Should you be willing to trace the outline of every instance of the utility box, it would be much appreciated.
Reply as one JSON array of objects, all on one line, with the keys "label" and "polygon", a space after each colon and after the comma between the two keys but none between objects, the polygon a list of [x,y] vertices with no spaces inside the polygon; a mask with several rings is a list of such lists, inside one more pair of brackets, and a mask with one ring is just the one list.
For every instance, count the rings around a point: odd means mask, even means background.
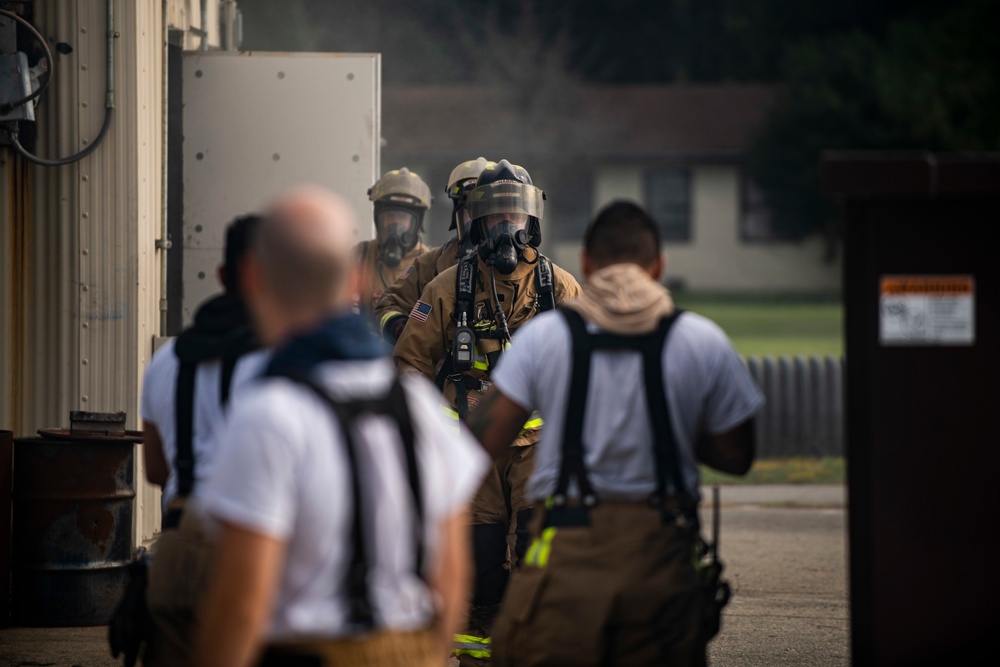
[{"label": "utility box", "polygon": [[183,157],[183,182],[171,189],[174,202],[183,213],[182,227],[173,239],[173,248],[181,253],[182,295],[171,296],[171,308],[180,303],[184,324],[189,324],[198,305],[221,290],[215,272],[222,259],[225,228],[235,216],[258,211],[271,197],[289,187],[309,183],[322,185],[344,196],[353,206],[359,218],[358,241],[373,237],[372,209],[366,192],[379,176],[381,95],[381,57],[377,54],[233,52],[193,51],[182,55],[180,96],[173,101],[182,105],[181,127],[178,144],[168,146],[170,154]]},{"label": "utility box", "polygon": [[[34,121],[34,103],[30,102],[14,105],[14,103],[24,99],[32,93],[27,56],[23,53],[19,52],[11,54],[0,54],[0,122],[19,121]],[[12,105],[8,110],[7,105]]]},{"label": "utility box", "polygon": [[1000,438],[996,435],[1000,407],[1000,257],[996,240],[1000,227],[1000,158],[904,153],[847,153],[824,154],[820,175],[825,192],[841,200],[845,227],[844,283],[847,373],[846,390],[852,662],[856,665],[913,665],[972,664],[974,658],[991,654],[1000,631],[1000,481]]}]

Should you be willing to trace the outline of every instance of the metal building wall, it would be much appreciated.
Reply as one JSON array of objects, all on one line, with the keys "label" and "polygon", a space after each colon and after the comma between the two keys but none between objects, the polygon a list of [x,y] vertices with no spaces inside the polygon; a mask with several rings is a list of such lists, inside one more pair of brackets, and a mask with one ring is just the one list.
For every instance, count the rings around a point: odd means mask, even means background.
[{"label": "metal building wall", "polygon": [[[71,165],[58,167],[27,166],[5,148],[0,166],[5,222],[0,247],[0,319],[0,423],[23,436],[39,428],[67,425],[69,410],[126,411],[130,429],[139,427],[139,389],[158,324],[159,275],[155,242],[160,228],[161,206],[162,69],[162,4],[153,0],[116,0],[115,107],[113,121],[103,144],[90,156]],[[64,41],[73,47],[72,53],[58,56],[55,80],[36,110],[40,138],[35,152],[46,157],[68,156],[95,138],[103,119],[105,95],[106,19],[105,0],[43,0],[35,3],[35,23],[51,45]],[[149,538],[157,511],[154,492],[143,484],[139,497],[137,538]]]}]

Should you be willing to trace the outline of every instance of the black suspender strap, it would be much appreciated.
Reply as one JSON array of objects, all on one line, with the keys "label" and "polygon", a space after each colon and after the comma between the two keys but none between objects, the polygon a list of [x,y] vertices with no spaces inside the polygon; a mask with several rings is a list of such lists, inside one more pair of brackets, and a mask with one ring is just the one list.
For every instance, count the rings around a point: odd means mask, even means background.
[{"label": "black suspender strap", "polygon": [[650,498],[650,503],[657,507],[662,505],[667,496],[666,481],[669,474],[673,487],[673,493],[677,496],[689,496],[684,481],[664,383],[664,371],[662,361],[666,338],[679,313],[676,311],[662,320],[656,333],[643,339],[644,373],[648,412],[651,418],[655,446],[654,457],[657,476],[655,495]]},{"label": "black suspender strap", "polygon": [[182,497],[190,494],[194,486],[193,418],[194,414],[194,400],[197,362],[180,362],[175,393],[175,414],[176,446],[174,465],[178,478],[177,487],[177,496]]},{"label": "black suspender strap", "polygon": [[350,494],[353,512],[351,530],[351,553],[344,582],[349,601],[348,616],[352,624],[368,629],[374,627],[374,617],[369,588],[369,560],[363,527],[362,497],[357,457],[357,449],[351,424],[353,420],[342,404],[336,402],[321,388],[310,380],[303,378],[297,379],[313,390],[316,395],[328,405],[336,416],[336,420],[345,444],[345,451],[350,473]]},{"label": "black suspender strap", "polygon": [[365,540],[364,513],[358,457],[358,443],[355,436],[355,425],[358,418],[364,415],[382,415],[392,417],[397,423],[403,447],[409,485],[413,496],[414,509],[413,536],[415,547],[415,571],[418,577],[423,578],[426,547],[424,539],[425,512],[421,482],[415,448],[415,435],[403,388],[397,377],[386,396],[369,400],[339,401],[330,396],[328,392],[307,376],[286,375],[310,388],[333,412],[344,440],[351,481],[351,495],[353,511],[351,534],[351,555],[344,581],[349,600],[349,618],[354,625],[369,629],[374,626],[373,606],[371,600],[369,574],[374,559],[369,554]]},{"label": "black suspender strap", "polygon": [[[570,483],[574,478],[577,482],[583,511],[596,504],[597,498],[586,471],[582,438],[584,418],[589,390],[590,364],[593,352],[599,349],[617,349],[634,350],[642,353],[647,402],[654,439],[654,457],[656,472],[656,488],[649,501],[655,507],[662,507],[667,496],[667,478],[672,482],[674,495],[682,497],[690,494],[685,487],[664,384],[662,358],[667,336],[680,311],[676,311],[662,320],[654,332],[636,337],[603,333],[593,334],[588,332],[583,317],[573,309],[559,308],[570,329],[573,364],[562,441],[562,460],[552,503],[555,508],[564,507]],[[584,525],[588,522],[577,516],[571,516],[565,512],[554,514],[548,521],[548,525],[559,525],[563,521],[568,525]]]},{"label": "black suspender strap", "polygon": [[231,387],[236,365],[242,355],[227,355],[221,359],[220,386],[220,405],[224,407],[227,405],[230,395]]},{"label": "black suspender strap", "polygon": [[583,318],[577,312],[567,309],[560,309],[571,330],[572,369],[569,392],[567,400],[567,415],[564,425],[562,444],[562,461],[553,502],[557,508],[565,505],[570,482],[574,476],[579,487],[579,494],[584,506],[593,506],[597,499],[589,480],[585,466],[582,438],[584,414],[589,386],[590,367],[593,339],[587,331]]},{"label": "black suspender strap", "polygon": [[[199,362],[191,361],[180,361],[175,397],[175,415],[176,447],[174,466],[178,476],[177,495],[183,497],[190,495],[194,487],[195,458],[193,448],[193,430],[196,376]],[[221,359],[220,382],[220,404],[226,407],[230,394],[232,381],[236,365],[243,355],[241,350],[241,354],[227,355]]]}]

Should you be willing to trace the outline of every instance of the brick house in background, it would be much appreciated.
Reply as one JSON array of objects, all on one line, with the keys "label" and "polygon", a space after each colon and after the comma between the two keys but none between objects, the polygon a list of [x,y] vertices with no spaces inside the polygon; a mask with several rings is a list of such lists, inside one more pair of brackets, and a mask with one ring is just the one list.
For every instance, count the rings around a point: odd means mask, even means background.
[{"label": "brick house in background", "polygon": [[443,192],[450,169],[459,162],[482,155],[493,160],[505,158],[525,166],[547,194],[543,250],[559,264],[578,274],[580,238],[588,221],[601,206],[616,199],[629,199],[647,207],[661,226],[668,257],[668,282],[696,290],[755,292],[837,293],[840,285],[840,266],[823,261],[824,241],[818,237],[799,241],[782,238],[774,232],[765,200],[743,169],[746,151],[776,94],[774,86],[743,84],[707,85],[688,84],[667,86],[563,86],[535,96],[508,89],[468,86],[384,87],[382,93],[382,170],[407,166],[427,179],[436,197],[428,223],[429,241],[440,244],[447,236],[450,202]]}]

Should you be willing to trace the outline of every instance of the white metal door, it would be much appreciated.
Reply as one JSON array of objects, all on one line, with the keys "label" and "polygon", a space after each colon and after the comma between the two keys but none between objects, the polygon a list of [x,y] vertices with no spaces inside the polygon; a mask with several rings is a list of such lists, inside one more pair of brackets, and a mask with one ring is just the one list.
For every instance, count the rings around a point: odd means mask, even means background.
[{"label": "white metal door", "polygon": [[360,223],[359,240],[372,238],[371,206],[366,193],[379,175],[380,101],[380,54],[283,53],[242,53],[197,51],[184,54],[183,79],[183,134],[184,228],[182,240],[174,239],[174,248],[183,247],[183,319],[187,325],[199,303],[220,290],[215,271],[221,260],[225,226],[237,215],[258,211],[267,199],[287,187],[304,183],[323,184],[354,203]]}]

